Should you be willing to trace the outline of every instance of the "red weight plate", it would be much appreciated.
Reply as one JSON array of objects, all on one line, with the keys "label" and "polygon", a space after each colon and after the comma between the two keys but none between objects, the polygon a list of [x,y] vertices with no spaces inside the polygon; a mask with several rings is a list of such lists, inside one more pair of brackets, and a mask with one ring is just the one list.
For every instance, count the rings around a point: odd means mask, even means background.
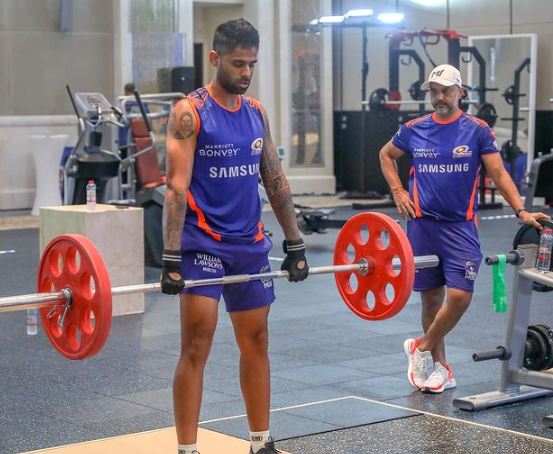
[{"label": "red weight plate", "polygon": [[[412,293],[415,273],[413,252],[407,237],[396,221],[384,214],[367,212],[358,214],[349,219],[339,232],[336,242],[334,254],[334,265],[356,263],[364,257],[369,263],[369,273],[362,277],[357,271],[334,273],[339,292],[347,306],[359,317],[369,320],[382,320],[392,317],[401,311]],[[395,272],[392,266],[392,261],[394,257],[400,261],[401,269]]]},{"label": "red weight plate", "polygon": [[[390,91],[388,98],[389,101],[401,101],[401,93],[398,91]],[[399,110],[400,106],[400,104],[389,104],[385,102],[384,101],[384,105],[386,109],[391,110]]]},{"label": "red weight plate", "polygon": [[[110,331],[112,316],[112,293],[109,275],[102,257],[92,242],[84,236],[75,234],[65,234],[53,238],[44,249],[39,266],[38,279],[38,292],[61,291],[64,287],[72,292],[72,306],[67,310],[62,327],[58,327],[58,320],[64,310],[63,304],[45,307],[40,309],[42,324],[48,337],[56,349],[68,359],[79,360],[88,358],[99,352],[105,343]],[[55,308],[54,316],[47,316]]]}]

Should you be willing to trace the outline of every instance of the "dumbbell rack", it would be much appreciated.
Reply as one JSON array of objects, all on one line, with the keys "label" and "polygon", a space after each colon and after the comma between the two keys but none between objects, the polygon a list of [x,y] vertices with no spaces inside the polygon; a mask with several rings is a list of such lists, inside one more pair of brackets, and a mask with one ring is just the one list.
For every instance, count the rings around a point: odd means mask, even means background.
[{"label": "dumbbell rack", "polygon": [[[538,245],[518,245],[517,250],[507,255],[507,262],[517,266],[513,287],[505,345],[494,350],[473,354],[473,360],[478,361],[498,359],[503,362],[498,390],[454,399],[453,404],[456,408],[469,411],[477,411],[497,406],[514,403],[534,398],[553,395],[553,374],[546,371],[531,371],[522,367],[526,342],[526,338],[529,322],[530,305],[534,281],[553,287],[553,272],[540,272],[534,266],[537,257]],[[553,415],[544,417],[544,423],[553,428]]]}]

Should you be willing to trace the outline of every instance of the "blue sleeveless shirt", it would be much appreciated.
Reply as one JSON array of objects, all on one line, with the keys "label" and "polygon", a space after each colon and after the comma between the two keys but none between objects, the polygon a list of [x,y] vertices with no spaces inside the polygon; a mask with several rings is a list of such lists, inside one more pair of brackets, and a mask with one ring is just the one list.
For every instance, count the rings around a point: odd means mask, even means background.
[{"label": "blue sleeveless shirt", "polygon": [[202,87],[190,93],[186,99],[194,108],[197,114],[198,130],[192,175],[187,195],[187,210],[184,225],[192,225],[201,229],[207,234],[219,241],[257,242],[263,239],[263,226],[261,222],[261,203],[258,193],[259,169],[264,137],[264,125],[259,102],[247,96],[239,96],[237,108],[230,110],[224,107],[211,96],[206,88]]}]

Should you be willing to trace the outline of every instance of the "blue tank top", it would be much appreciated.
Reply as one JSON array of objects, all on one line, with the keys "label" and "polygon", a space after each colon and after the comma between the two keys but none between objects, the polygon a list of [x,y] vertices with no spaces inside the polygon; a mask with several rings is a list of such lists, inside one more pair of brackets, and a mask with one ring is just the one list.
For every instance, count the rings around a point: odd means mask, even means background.
[{"label": "blue tank top", "polygon": [[187,211],[184,224],[196,226],[217,240],[222,241],[256,242],[263,239],[263,226],[261,222],[261,203],[258,193],[259,169],[264,137],[264,125],[260,103],[252,98],[243,95],[239,97],[237,107],[231,111],[219,104],[204,87],[191,92],[186,98],[195,109],[199,124],[192,176],[187,195]]}]

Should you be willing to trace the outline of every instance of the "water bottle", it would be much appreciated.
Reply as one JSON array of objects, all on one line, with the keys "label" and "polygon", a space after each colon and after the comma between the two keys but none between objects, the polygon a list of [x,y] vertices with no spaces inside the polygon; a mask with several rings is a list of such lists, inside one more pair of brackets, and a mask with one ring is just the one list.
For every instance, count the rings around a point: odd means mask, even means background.
[{"label": "water bottle", "polygon": [[26,323],[27,335],[37,335],[38,329],[38,309],[36,308],[30,308],[32,309],[27,309],[27,321]]},{"label": "water bottle", "polygon": [[551,257],[553,242],[553,229],[549,228],[544,228],[541,235],[536,266],[537,270],[544,272],[549,271],[551,262]]},{"label": "water bottle", "polygon": [[86,207],[87,211],[94,211],[96,207],[96,185],[94,181],[95,180],[89,180],[86,187]]}]

